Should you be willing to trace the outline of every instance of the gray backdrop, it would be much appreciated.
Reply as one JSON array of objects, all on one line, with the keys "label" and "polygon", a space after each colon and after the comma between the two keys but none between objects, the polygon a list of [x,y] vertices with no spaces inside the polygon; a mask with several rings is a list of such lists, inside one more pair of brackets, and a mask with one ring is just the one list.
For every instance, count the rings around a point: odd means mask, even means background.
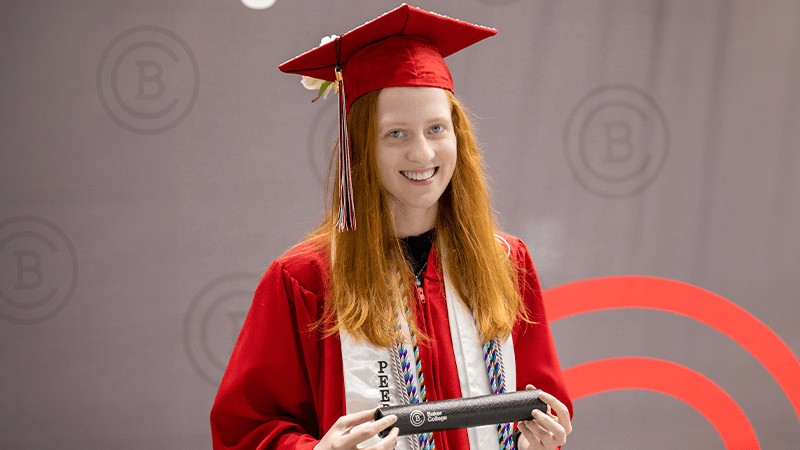
[{"label": "gray backdrop", "polygon": [[[270,262],[312,229],[321,217],[323,168],[337,122],[333,99],[313,103],[296,76],[281,74],[275,66],[317,45],[322,35],[340,34],[398,5],[393,1],[230,0],[220,1],[154,0],[6,0],[0,3],[0,149],[0,449],[209,449],[208,415],[219,381],[258,279]],[[474,114],[493,182],[494,204],[505,230],[526,240],[545,288],[614,275],[642,275],[681,281],[720,294],[774,331],[796,355],[800,349],[800,202],[800,2],[793,0],[732,1],[716,0],[419,0],[414,6],[497,28],[500,34],[448,59],[458,95]],[[564,369],[607,358],[640,357],[669,361],[702,374],[726,392],[745,413],[764,449],[796,449],[800,438],[798,376],[791,395],[750,351],[704,322],[662,311],[630,307],[572,316],[551,324]],[[566,448],[724,449],[722,436],[698,410],[673,395],[640,389],[603,392],[576,400],[575,427]],[[787,369],[799,364],[794,356],[783,363]]]}]

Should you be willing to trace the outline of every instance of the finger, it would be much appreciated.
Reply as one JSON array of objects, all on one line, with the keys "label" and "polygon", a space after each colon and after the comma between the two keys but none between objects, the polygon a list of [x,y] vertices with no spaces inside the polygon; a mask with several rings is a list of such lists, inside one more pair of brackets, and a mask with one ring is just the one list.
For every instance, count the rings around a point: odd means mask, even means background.
[{"label": "finger", "polygon": [[550,430],[544,427],[539,423],[535,420],[531,420],[529,421],[525,421],[520,423],[524,423],[531,433],[541,440],[544,438],[552,439],[552,434]]},{"label": "finger", "polygon": [[530,433],[534,435],[541,448],[552,450],[564,444],[565,440],[560,440],[551,432],[543,427],[535,421],[529,421],[527,426]]},{"label": "finger", "polygon": [[[535,386],[529,384],[526,386],[526,390],[536,390]],[[547,414],[553,415],[552,414],[552,410],[549,404],[546,404],[547,408]],[[543,391],[541,391],[539,397],[541,400],[542,398],[541,394],[547,394]]]},{"label": "finger", "polygon": [[561,402],[552,395],[542,391],[539,395],[539,398],[547,404],[549,408],[548,412],[552,409],[557,417],[559,422],[562,426],[567,434],[570,434],[572,430],[571,422],[568,408]]},{"label": "finger", "polygon": [[524,421],[519,423],[518,428],[522,435],[528,441],[530,448],[537,449],[544,448],[543,439],[550,439],[549,434],[533,421]]},{"label": "finger", "polygon": [[[534,385],[530,384],[529,384],[527,385],[526,386],[526,390],[536,390],[536,388]],[[548,414],[551,413],[551,409],[549,405],[547,405],[547,412]],[[541,396],[538,397],[541,399]],[[541,394],[543,391],[540,392],[540,393]]]},{"label": "finger", "polygon": [[388,415],[375,422],[363,425],[357,428],[351,429],[350,434],[349,441],[357,444],[366,440],[376,435],[381,431],[388,428],[397,421],[397,417],[394,415]]},{"label": "finger", "polygon": [[342,416],[337,420],[334,426],[338,425],[341,430],[345,430],[350,429],[360,424],[365,423],[373,419],[376,409],[372,409]]},{"label": "finger", "polygon": [[564,445],[566,441],[566,436],[567,434],[563,426],[557,421],[550,416],[538,410],[533,411],[534,420],[539,426],[545,430],[548,436],[558,445]]},{"label": "finger", "polygon": [[399,433],[399,428],[394,427],[389,434],[378,443],[374,447],[375,450],[387,450],[394,449],[397,445],[397,440]]}]

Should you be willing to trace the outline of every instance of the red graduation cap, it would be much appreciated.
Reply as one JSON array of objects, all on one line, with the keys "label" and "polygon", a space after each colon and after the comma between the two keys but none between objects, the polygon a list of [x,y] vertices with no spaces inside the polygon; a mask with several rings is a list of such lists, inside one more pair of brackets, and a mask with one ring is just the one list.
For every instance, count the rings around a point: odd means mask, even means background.
[{"label": "red graduation cap", "polygon": [[495,30],[425,11],[403,4],[397,8],[320,46],[290,60],[279,66],[281,71],[339,83],[340,126],[340,201],[338,229],[355,229],[355,217],[352,201],[352,186],[350,181],[348,137],[346,127],[346,115],[354,101],[363,94],[382,88],[401,86],[417,86],[436,87],[453,91],[452,77],[443,58],[497,33]]}]

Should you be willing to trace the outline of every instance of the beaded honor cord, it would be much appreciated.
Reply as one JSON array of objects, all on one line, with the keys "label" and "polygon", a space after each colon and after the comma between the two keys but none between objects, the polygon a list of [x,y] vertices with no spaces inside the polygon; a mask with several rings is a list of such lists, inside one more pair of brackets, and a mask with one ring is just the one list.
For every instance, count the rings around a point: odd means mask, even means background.
[{"label": "beaded honor cord", "polygon": [[[403,343],[401,326],[399,320],[395,324],[396,342],[395,347],[401,369],[395,372],[402,372],[402,376],[405,386],[405,392],[401,392],[401,396],[410,403],[418,403],[427,401],[423,375],[416,337],[409,325],[414,362],[419,384],[419,396],[415,385],[407,350]],[[505,382],[501,346],[498,341],[495,339],[483,345],[484,357],[491,388],[493,394],[505,393]],[[500,450],[514,450],[514,445],[510,422],[497,425]],[[417,435],[420,450],[435,450],[435,444],[431,433],[422,433]],[[403,305],[407,324],[411,324],[411,316],[406,297],[404,298]]]},{"label": "beaded honor cord", "polygon": [[[484,344],[484,360],[486,365],[492,391],[493,394],[505,393],[505,380],[503,368],[501,345],[496,338]],[[514,448],[513,436],[511,430],[511,423],[497,424],[499,444],[501,450],[509,450]]]},{"label": "beaded honor cord", "polygon": [[[408,352],[403,342],[401,326],[398,319],[395,327],[396,337],[396,342],[395,347],[399,356],[403,378],[409,403],[414,403],[427,402],[427,397],[424,382],[424,380],[416,337],[409,327],[409,331],[413,352],[413,357],[420,388],[418,395],[411,369]],[[421,450],[431,450],[435,449],[432,433],[421,433],[417,435],[418,437],[418,445]],[[407,299],[404,298],[403,305],[407,323],[411,324],[411,317]]]}]

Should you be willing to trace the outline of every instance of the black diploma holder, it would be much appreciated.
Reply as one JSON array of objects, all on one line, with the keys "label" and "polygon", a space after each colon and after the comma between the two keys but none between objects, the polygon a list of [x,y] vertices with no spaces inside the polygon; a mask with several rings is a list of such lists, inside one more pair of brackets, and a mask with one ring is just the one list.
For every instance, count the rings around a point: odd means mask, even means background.
[{"label": "black diploma holder", "polygon": [[397,415],[397,421],[391,426],[380,432],[378,436],[385,437],[395,427],[399,429],[399,436],[415,434],[514,422],[533,419],[532,410],[537,409],[543,412],[547,412],[547,405],[537,397],[542,390],[536,389],[507,393],[437,401],[379,408],[373,417],[377,420],[388,415]]}]

